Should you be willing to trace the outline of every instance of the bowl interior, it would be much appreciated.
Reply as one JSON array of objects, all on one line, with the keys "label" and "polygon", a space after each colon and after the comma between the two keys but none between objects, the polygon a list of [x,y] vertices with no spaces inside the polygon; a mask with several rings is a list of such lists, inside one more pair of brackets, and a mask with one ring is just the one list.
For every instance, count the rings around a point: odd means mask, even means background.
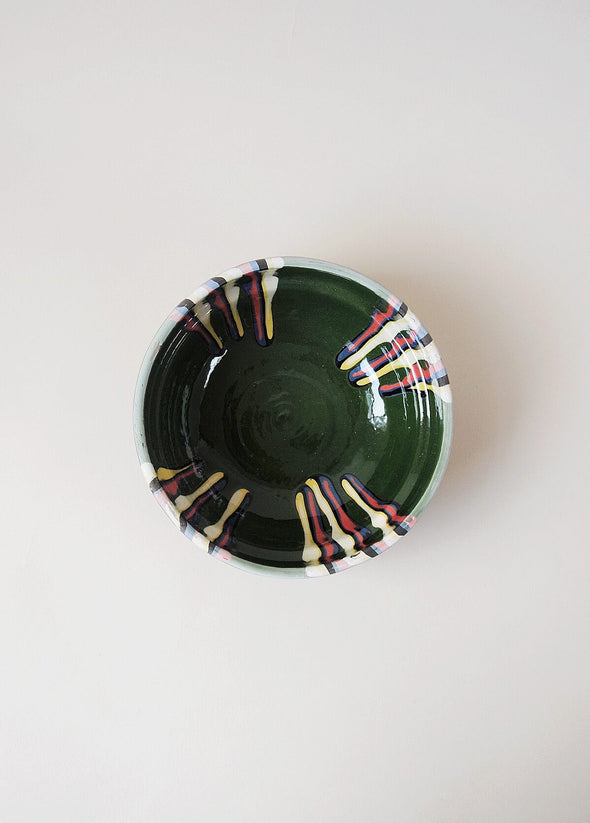
[{"label": "bowl interior", "polygon": [[404,304],[364,278],[344,270],[324,270],[321,265],[295,265],[279,258],[245,265],[211,281],[176,309],[152,356],[143,399],[144,444],[155,476],[152,486],[176,512],[182,529],[206,539],[211,551],[267,566],[299,569],[314,565],[336,571],[339,562],[377,553],[383,541],[405,534],[437,477],[448,437],[449,382],[430,337]]}]

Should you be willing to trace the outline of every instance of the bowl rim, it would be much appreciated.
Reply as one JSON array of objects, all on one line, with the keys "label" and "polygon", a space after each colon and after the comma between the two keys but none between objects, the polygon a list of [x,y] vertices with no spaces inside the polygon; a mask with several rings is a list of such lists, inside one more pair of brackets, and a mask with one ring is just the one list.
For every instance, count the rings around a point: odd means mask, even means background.
[{"label": "bowl rim", "polygon": [[[324,564],[287,568],[266,565],[234,556],[227,550],[211,546],[207,538],[191,527],[183,523],[175,506],[159,486],[147,447],[144,420],[145,394],[153,363],[160,348],[170,333],[183,317],[181,301],[168,315],[150,342],[141,364],[135,387],[133,406],[133,426],[135,445],[144,478],[157,501],[169,517],[190,540],[208,553],[227,564],[252,573],[287,578],[304,578],[328,576],[359,564],[372,557],[362,551],[354,556],[348,556],[332,564],[335,568],[328,570]],[[236,280],[248,272],[257,271],[261,262],[275,269],[291,267],[321,271],[363,284],[381,299],[397,301],[397,297],[380,283],[349,267],[314,258],[294,256],[274,256],[250,261],[222,272],[215,277],[222,277],[227,281]],[[441,402],[443,438],[438,459],[429,482],[420,498],[406,518],[413,524],[429,503],[439,486],[448,464],[453,434],[452,394],[448,385],[448,401]],[[187,299],[195,303],[207,296],[211,289],[220,285],[210,277],[193,291]],[[381,554],[398,540],[401,535],[391,532],[373,546],[377,555]],[[435,343],[431,342],[428,347],[439,362],[443,363]],[[420,323],[415,314],[409,309],[407,314]]]}]

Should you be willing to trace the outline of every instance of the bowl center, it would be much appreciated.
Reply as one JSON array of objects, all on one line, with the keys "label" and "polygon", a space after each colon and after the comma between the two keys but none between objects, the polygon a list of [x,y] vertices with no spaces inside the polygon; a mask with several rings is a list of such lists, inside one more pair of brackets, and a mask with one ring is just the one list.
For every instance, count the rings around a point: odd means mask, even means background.
[{"label": "bowl center", "polygon": [[278,493],[294,490],[308,478],[314,465],[331,474],[343,462],[351,460],[354,449],[349,417],[363,412],[354,394],[341,391],[347,387],[326,373],[321,361],[315,359],[318,353],[302,342],[283,343],[263,348],[240,341],[215,360],[208,374],[206,387],[198,383],[193,387],[188,424],[189,439],[194,445],[194,453],[214,461],[221,456],[231,475],[240,478],[246,485],[254,483],[270,487]]}]

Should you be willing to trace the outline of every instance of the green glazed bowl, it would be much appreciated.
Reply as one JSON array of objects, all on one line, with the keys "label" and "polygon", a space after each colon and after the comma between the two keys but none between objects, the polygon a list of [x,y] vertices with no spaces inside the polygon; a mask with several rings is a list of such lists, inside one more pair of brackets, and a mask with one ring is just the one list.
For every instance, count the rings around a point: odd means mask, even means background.
[{"label": "green glazed bowl", "polygon": [[350,269],[309,258],[273,257],[242,264],[206,282],[172,311],[150,346],[142,365],[136,390],[134,424],[137,449],[145,478],[158,502],[186,536],[214,556],[242,569],[293,577],[308,577],[334,573],[376,556],[406,534],[432,496],[444,472],[450,448],[452,417],[449,378],[430,335],[406,305],[378,284]]}]

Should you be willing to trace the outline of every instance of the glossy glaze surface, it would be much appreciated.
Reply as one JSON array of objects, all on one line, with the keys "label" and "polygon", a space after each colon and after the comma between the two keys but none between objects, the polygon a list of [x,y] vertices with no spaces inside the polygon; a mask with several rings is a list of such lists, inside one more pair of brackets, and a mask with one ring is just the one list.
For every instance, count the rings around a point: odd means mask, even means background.
[{"label": "glossy glaze surface", "polygon": [[176,308],[157,335],[140,374],[136,402],[136,439],[145,474],[158,500],[186,534],[213,554],[243,568],[302,576],[335,572],[379,553],[408,531],[437,485],[447,460],[451,427],[451,396],[445,369],[427,331],[401,301],[361,275],[341,267],[301,258],[274,258],[247,263],[211,280]]}]

